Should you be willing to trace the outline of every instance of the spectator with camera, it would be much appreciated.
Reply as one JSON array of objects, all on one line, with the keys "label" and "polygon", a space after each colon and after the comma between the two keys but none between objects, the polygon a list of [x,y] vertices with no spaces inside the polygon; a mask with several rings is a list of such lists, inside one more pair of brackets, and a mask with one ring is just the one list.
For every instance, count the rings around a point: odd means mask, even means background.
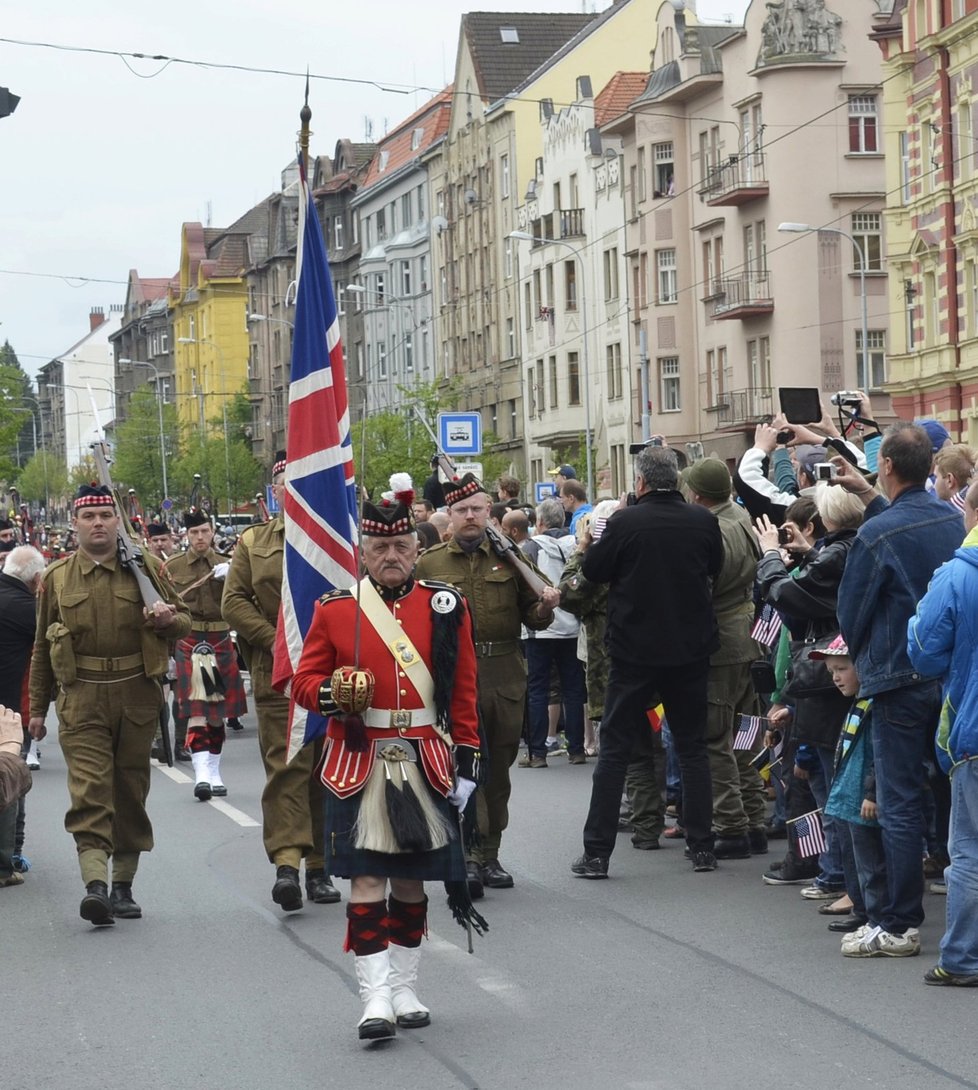
[{"label": "spectator with camera", "polygon": [[[822,481],[815,488],[815,504],[827,534],[818,543],[808,539],[794,526],[784,526],[786,542],[780,546],[778,530],[765,516],[757,520],[757,537],[763,552],[757,571],[757,584],[762,598],[779,610],[793,638],[788,683],[782,691],[790,708],[792,738],[799,750],[795,758],[795,777],[808,779],[818,807],[824,807],[832,777],[835,747],[849,700],[834,686],[825,666],[811,672],[807,661],[811,650],[835,637],[840,627],[837,618],[838,595],[849,552],[863,519],[864,508],[857,498]],[[827,845],[819,860],[820,872],[812,884],[801,891],[805,899],[834,900],[846,891],[843,828],[837,831],[833,819],[823,819]],[[793,875],[783,867],[765,878],[768,884],[787,884]],[[781,548],[797,562],[797,570],[789,573]]]},{"label": "spectator with camera", "polygon": [[861,682],[860,696],[874,698],[872,736],[876,764],[877,792],[888,876],[887,902],[882,912],[881,929],[873,940],[881,950],[896,953],[919,945],[918,928],[924,917],[922,853],[923,809],[923,769],[941,708],[941,682],[916,670],[907,654],[906,630],[935,570],[953,555],[961,540],[961,516],[925,490],[933,457],[931,440],[924,428],[901,420],[886,430],[878,455],[878,489],[843,459],[837,458],[835,484],[853,493],[865,507],[865,519],[850,550],[839,591],[838,613],[843,635],[852,654]]}]

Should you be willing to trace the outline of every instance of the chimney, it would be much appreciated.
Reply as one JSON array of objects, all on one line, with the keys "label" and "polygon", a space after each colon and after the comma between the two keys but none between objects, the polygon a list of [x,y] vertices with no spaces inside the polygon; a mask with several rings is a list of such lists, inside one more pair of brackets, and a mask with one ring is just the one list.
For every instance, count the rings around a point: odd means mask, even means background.
[{"label": "chimney", "polygon": [[100,307],[92,307],[90,313],[90,332],[94,332],[105,320],[104,308]]}]

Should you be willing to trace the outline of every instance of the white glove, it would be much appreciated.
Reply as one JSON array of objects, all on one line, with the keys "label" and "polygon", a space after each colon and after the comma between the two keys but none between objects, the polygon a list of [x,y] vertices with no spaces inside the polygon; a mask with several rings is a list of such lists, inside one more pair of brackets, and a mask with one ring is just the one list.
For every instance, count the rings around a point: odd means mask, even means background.
[{"label": "white glove", "polygon": [[225,579],[230,567],[230,562],[223,562],[214,566],[212,570],[212,577],[219,580]]},{"label": "white glove", "polygon": [[474,781],[464,778],[459,778],[454,789],[448,793],[447,798],[450,803],[454,805],[460,810],[464,809],[471,795],[475,790],[477,785]]}]

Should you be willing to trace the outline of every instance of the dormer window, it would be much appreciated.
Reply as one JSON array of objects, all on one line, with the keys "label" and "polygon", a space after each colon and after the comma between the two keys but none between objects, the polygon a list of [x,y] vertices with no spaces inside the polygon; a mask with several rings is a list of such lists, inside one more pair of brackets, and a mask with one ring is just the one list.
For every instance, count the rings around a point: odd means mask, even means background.
[{"label": "dormer window", "polygon": [[424,127],[418,127],[413,130],[411,147],[412,151],[417,150],[421,145],[424,133]]},{"label": "dormer window", "polygon": [[519,36],[517,28],[512,26],[505,26],[500,28],[500,35],[502,44],[519,44]]},{"label": "dormer window", "polygon": [[380,152],[378,168],[379,172],[384,172],[387,166],[389,158],[389,151],[383,150]]}]

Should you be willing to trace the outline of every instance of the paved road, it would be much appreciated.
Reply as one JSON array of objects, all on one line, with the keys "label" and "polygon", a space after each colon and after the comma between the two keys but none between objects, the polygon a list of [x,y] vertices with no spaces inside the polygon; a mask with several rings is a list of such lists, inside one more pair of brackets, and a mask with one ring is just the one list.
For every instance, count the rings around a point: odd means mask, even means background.
[{"label": "paved road", "polygon": [[63,830],[64,768],[54,733],[47,740],[29,803],[28,854],[35,865],[22,888],[0,891],[0,977],[5,1025],[0,1081],[3,1090],[165,1090],[218,1086],[240,1090],[358,1088],[515,1090],[739,1090],[764,1085],[792,1087],[978,1088],[972,1043],[978,1014],[973,993],[925,987],[920,976],[934,962],[944,903],[929,895],[921,958],[857,961],[840,958],[837,939],[795,888],[767,888],[759,880],[764,860],[728,862],[713,874],[693,875],[677,843],[657,853],[636,852],[622,836],[609,882],[587,882],[570,876],[589,789],[589,770],[554,758],[548,770],[516,770],[513,816],[502,859],[518,878],[515,890],[491,892],[482,903],[492,929],[469,957],[460,930],[434,890],[420,995],[433,1010],[433,1026],[369,1049],[357,1042],[352,956],[343,954],[344,906],[313,906],[286,917],[269,899],[273,875],[261,847],[259,798],[262,778],[252,717],[244,733],[230,738],[224,762],[229,804],[195,802],[189,785],[156,768],[150,801],[158,848],[145,859],[135,887],[145,918],[94,930],[77,917],[81,889],[71,840]]}]

